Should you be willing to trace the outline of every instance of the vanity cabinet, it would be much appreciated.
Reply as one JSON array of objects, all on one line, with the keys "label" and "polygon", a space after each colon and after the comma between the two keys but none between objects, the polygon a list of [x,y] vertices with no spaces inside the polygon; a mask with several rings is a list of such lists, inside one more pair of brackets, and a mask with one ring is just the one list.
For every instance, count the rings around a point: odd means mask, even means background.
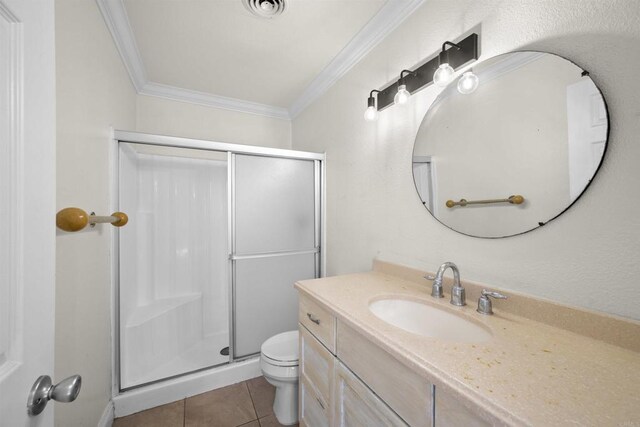
[{"label": "vanity cabinet", "polygon": [[[405,401],[409,400],[412,407],[417,409],[425,399],[405,399],[419,390],[431,396],[429,388],[417,386],[415,375],[409,376],[407,369],[387,353],[374,346],[351,329],[340,325],[334,315],[310,299],[301,296],[299,308],[300,346],[300,376],[299,403],[300,425],[310,427],[334,426],[338,427],[377,426],[408,426],[406,422],[398,415],[399,411],[409,415]],[[423,420],[416,422],[415,426],[430,426],[430,404],[426,402],[421,411]],[[346,359],[342,364],[339,355]]]},{"label": "vanity cabinet", "polygon": [[305,297],[301,296],[299,310],[300,358],[299,416],[301,426],[312,427],[410,426],[415,427],[451,426],[480,427],[489,425],[475,416],[451,396],[446,395],[392,356],[346,324],[338,320],[327,310]]},{"label": "vanity cabinet", "polygon": [[376,426],[406,426],[407,424],[397,415],[371,390],[359,379],[310,333],[304,325],[300,324],[300,372],[299,407],[300,426],[314,427],[337,426],[341,427]]}]

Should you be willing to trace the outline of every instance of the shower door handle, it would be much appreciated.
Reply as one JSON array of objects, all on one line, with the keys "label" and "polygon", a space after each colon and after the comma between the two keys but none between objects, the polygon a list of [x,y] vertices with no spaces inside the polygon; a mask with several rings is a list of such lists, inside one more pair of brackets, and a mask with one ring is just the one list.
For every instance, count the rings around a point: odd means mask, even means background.
[{"label": "shower door handle", "polygon": [[232,261],[252,259],[267,258],[282,256],[300,255],[307,254],[313,254],[320,253],[320,247],[315,247],[312,249],[307,249],[288,251],[277,251],[269,252],[251,253],[241,254],[233,253],[229,254],[229,259]]}]

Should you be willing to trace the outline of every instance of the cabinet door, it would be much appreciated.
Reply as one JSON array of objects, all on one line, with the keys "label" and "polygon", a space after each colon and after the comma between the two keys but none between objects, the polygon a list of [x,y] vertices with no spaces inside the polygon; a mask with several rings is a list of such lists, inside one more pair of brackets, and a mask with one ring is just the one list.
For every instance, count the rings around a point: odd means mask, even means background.
[{"label": "cabinet door", "polygon": [[335,358],[301,323],[299,327],[300,337],[300,368],[299,411],[301,424],[310,427],[328,426],[331,415],[331,406]]},{"label": "cabinet door", "polygon": [[466,407],[457,399],[450,394],[446,392],[440,387],[436,385],[435,394],[435,427],[488,427],[493,425],[481,418]]},{"label": "cabinet door", "polygon": [[334,413],[334,425],[339,427],[386,426],[408,426],[398,416],[363,383],[341,363],[338,360],[336,363]]},{"label": "cabinet door", "polygon": [[331,415],[329,408],[320,395],[317,389],[315,389],[305,377],[301,376],[300,378],[299,399],[299,413],[300,425],[304,427],[329,427],[329,422]]},{"label": "cabinet door", "polygon": [[331,401],[331,394],[333,382],[335,357],[301,324],[299,328],[300,336],[300,376],[306,378],[319,392],[325,404],[329,405]]},{"label": "cabinet door", "polygon": [[338,357],[342,362],[397,414],[405,421],[413,427],[432,427],[432,384],[401,363],[387,352],[374,344],[355,330],[338,321],[337,343]]}]

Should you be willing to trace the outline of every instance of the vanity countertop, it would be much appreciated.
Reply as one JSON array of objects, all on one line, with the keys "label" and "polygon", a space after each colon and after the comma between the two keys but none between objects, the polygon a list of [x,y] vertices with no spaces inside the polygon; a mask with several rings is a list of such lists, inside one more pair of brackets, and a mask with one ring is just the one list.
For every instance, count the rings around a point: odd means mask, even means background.
[{"label": "vanity countertop", "polygon": [[[640,426],[640,353],[495,308],[492,317],[476,313],[476,299],[468,298],[466,307],[456,307],[449,304],[449,298],[437,299],[429,297],[430,282],[425,281],[423,285],[395,276],[374,271],[297,282],[296,289],[319,302],[337,317],[428,380],[460,397],[472,411],[496,424],[549,426],[553,425]],[[490,329],[494,337],[490,341],[478,343],[450,342],[416,335],[388,324],[370,312],[368,306],[371,301],[393,296],[424,302],[461,315]]]}]

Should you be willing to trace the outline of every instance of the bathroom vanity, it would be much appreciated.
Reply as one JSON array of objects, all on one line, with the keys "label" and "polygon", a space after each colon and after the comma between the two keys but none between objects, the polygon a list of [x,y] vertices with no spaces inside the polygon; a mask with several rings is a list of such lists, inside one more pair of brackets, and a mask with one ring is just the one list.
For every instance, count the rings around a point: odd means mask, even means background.
[{"label": "bathroom vanity", "polygon": [[[467,291],[467,306],[459,307],[450,306],[448,298],[434,299],[429,296],[429,283],[422,279],[423,272],[375,260],[373,272],[302,281],[296,284],[299,294],[300,359],[299,416],[301,425],[310,427],[331,426],[434,426],[545,425],[640,425],[640,323],[547,302],[521,295],[511,295],[509,300],[496,302],[494,316],[476,314],[476,301],[483,286],[463,281]],[[392,325],[375,315],[370,309],[371,303],[392,299],[416,302],[458,317],[486,332],[473,337],[429,337]],[[445,284],[445,293],[451,290],[451,282]]]},{"label": "bathroom vanity", "polygon": [[300,425],[311,427],[336,425],[334,426],[431,426],[435,417],[444,425],[487,426],[491,424],[462,405],[452,405],[446,393],[439,390],[436,401],[434,384],[416,373],[352,327],[308,295],[301,295],[299,309],[300,331]]}]

